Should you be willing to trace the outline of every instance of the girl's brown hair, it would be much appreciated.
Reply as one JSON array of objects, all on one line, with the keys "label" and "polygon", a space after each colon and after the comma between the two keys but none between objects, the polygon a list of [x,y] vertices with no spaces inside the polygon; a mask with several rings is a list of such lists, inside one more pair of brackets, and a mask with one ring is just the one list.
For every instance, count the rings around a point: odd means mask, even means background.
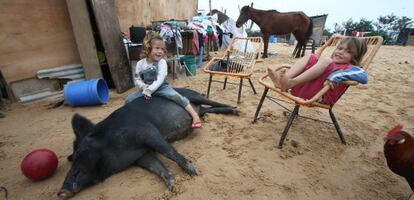
[{"label": "girl's brown hair", "polygon": [[339,45],[340,45],[344,44],[350,52],[352,55],[351,64],[359,66],[362,60],[362,59],[367,51],[367,45],[364,39],[360,39],[355,37],[348,37],[344,39],[343,39]]},{"label": "girl's brown hair", "polygon": [[164,47],[164,53],[168,53],[167,52],[165,48],[165,43],[163,39],[158,33],[151,31],[147,33],[144,39],[144,50],[146,57],[150,57],[149,56],[152,50],[153,42],[157,40],[162,42]]}]

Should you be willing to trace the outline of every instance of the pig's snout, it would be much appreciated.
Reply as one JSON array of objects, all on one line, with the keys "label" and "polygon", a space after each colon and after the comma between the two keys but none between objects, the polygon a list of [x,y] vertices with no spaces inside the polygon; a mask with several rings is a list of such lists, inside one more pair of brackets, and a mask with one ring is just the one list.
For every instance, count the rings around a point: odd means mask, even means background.
[{"label": "pig's snout", "polygon": [[70,198],[74,196],[74,193],[66,189],[61,189],[63,190],[60,190],[58,194],[57,193],[58,197],[60,197],[62,199],[66,199]]}]

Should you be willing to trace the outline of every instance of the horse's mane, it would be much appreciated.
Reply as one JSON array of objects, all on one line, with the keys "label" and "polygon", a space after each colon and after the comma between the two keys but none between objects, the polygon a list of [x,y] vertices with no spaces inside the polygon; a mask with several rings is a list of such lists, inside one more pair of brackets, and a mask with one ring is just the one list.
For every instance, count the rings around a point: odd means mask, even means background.
[{"label": "horse's mane", "polygon": [[252,7],[248,6],[243,6],[245,7],[242,7],[241,11],[246,11],[248,9],[252,9],[256,11],[267,12],[271,12],[269,13],[275,12],[276,13],[280,13],[280,12],[274,9],[270,10],[264,10],[256,9]]},{"label": "horse's mane", "polygon": [[272,9],[274,10],[268,10],[265,12],[272,12],[281,13],[279,11]]}]

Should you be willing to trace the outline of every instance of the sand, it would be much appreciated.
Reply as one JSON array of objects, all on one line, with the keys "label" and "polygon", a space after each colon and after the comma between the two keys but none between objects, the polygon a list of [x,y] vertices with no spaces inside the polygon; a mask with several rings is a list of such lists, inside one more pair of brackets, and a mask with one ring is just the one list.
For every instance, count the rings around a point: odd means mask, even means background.
[{"label": "sand", "polygon": [[[196,166],[198,175],[194,177],[188,176],[173,162],[159,155],[159,157],[175,176],[176,184],[173,192],[169,192],[160,178],[140,168],[133,167],[112,176],[106,180],[77,194],[74,199],[97,199],[101,200],[112,199],[277,199],[281,200],[300,199],[362,199],[367,200],[390,199],[405,199],[412,192],[404,179],[392,173],[386,165],[383,153],[383,135],[398,122],[404,124],[407,132],[414,133],[414,77],[414,47],[383,46],[372,63],[369,72],[369,83],[351,88],[336,105],[334,110],[348,143],[342,146],[332,125],[301,118],[297,119],[291,128],[283,149],[275,148],[287,120],[283,113],[283,109],[270,101],[265,101],[257,123],[251,124],[253,116],[264,88],[256,81],[268,66],[276,66],[281,63],[291,63],[295,60],[290,57],[293,47],[282,44],[272,44],[269,50],[278,54],[258,64],[252,79],[259,94],[254,95],[249,87],[243,87],[241,104],[236,105],[238,86],[229,84],[224,92],[220,83],[213,83],[210,98],[217,101],[237,106],[241,112],[240,116],[229,116],[209,114],[203,118],[203,128],[194,131],[192,135],[172,144],[178,151],[190,159]],[[0,186],[6,187],[9,192],[9,199],[57,199],[56,194],[59,190],[70,167],[66,157],[71,153],[74,136],[70,123],[73,113],[80,113],[95,122],[99,122],[123,104],[123,99],[134,90],[132,89],[123,94],[110,93],[110,102],[106,105],[93,107],[75,108],[63,106],[53,109],[47,109],[42,102],[29,105],[12,104],[5,109],[6,118],[0,119]],[[27,153],[36,148],[49,148],[56,152],[60,161],[56,173],[51,177],[41,182],[31,182],[20,173],[20,162]],[[196,76],[173,81],[172,85],[178,87],[187,87],[206,94],[208,76],[199,69]],[[328,110],[302,108],[301,114],[329,121]],[[238,80],[230,79],[237,84]]]}]

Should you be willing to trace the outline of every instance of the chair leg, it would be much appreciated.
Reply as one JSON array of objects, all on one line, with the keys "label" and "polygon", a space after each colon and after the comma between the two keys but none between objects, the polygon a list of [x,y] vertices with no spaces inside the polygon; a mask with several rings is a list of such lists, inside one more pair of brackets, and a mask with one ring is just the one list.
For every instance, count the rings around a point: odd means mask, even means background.
[{"label": "chair leg", "polygon": [[212,76],[214,75],[210,74],[208,86],[207,94],[207,98],[209,98],[210,89],[212,80]]},{"label": "chair leg", "polygon": [[226,88],[227,79],[229,78],[225,77],[223,88],[224,91]]},{"label": "chair leg", "polygon": [[258,94],[257,93],[252,82],[250,78],[248,78],[248,80],[252,89],[254,93],[254,94]]},{"label": "chair leg", "polygon": [[266,97],[269,90],[269,88],[265,87],[265,88],[262,95],[261,99],[256,110],[252,124],[253,122],[254,124],[257,120],[257,118],[261,109],[263,103]]},{"label": "chair leg", "polygon": [[312,43],[312,53],[315,53],[315,40],[313,40]]},{"label": "chair leg", "polygon": [[299,112],[299,107],[301,106],[297,105],[296,105],[294,109],[290,115],[289,119],[287,123],[279,141],[278,148],[281,149],[283,145],[284,141],[291,126],[294,119],[295,119]]},{"label": "chair leg", "polygon": [[339,125],[334,114],[332,110],[332,107],[329,108],[329,113],[331,118],[333,122],[339,137],[340,137],[340,139],[342,143],[342,144],[346,145],[346,141],[341,130]]},{"label": "chair leg", "polygon": [[237,104],[241,103],[240,102],[241,95],[243,82],[243,78],[240,78],[240,82],[238,96]]}]

